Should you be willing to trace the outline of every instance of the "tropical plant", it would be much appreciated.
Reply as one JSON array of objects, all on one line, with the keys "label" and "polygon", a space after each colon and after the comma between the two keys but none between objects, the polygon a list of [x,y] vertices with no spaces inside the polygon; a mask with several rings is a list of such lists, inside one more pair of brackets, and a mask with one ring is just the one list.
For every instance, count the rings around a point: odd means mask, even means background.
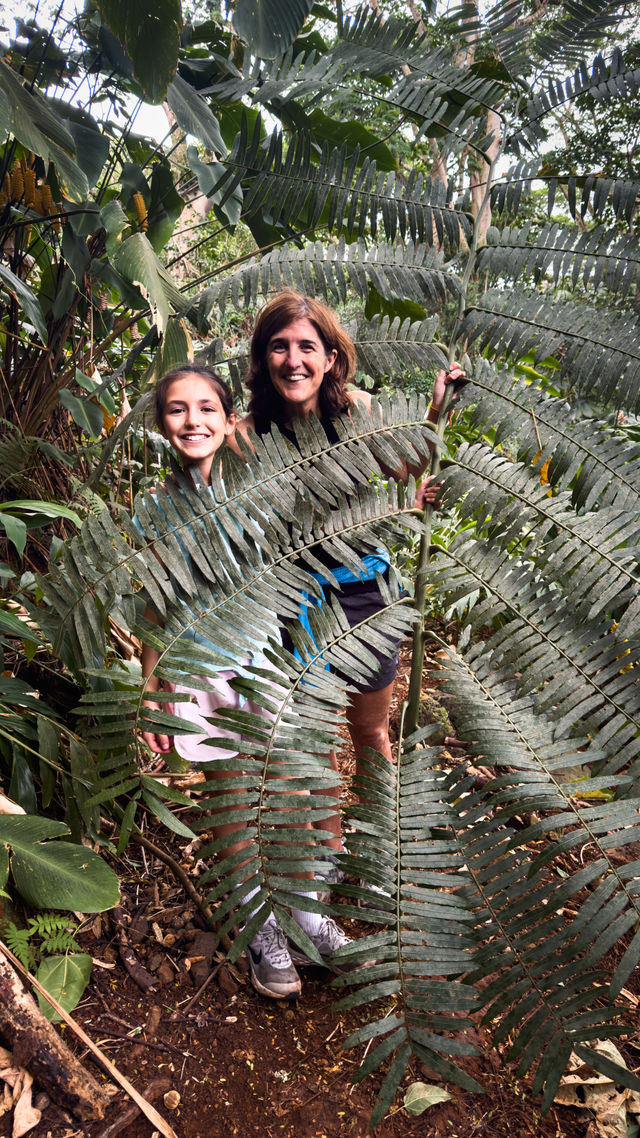
[{"label": "tropical plant", "polygon": [[[190,300],[186,313],[204,333],[228,300],[252,309],[261,295],[290,284],[334,302],[353,294],[382,314],[361,322],[354,334],[362,368],[375,377],[445,362],[456,353],[480,349],[464,399],[483,439],[446,454],[445,492],[475,524],[433,555],[430,510],[423,521],[406,509],[413,497],[370,477],[433,442],[420,399],[396,397],[370,417],[356,413],[332,446],[313,423],[300,429],[298,451],[276,432],[241,463],[230,458],[212,496],[175,471],[175,484],[137,503],[142,534],[122,517],[92,516],[40,584],[48,609],[38,611],[68,668],[87,668],[93,684],[83,699],[85,738],[98,758],[88,805],[113,801],[124,811],[123,835],[134,825],[138,802],[161,794],[135,764],[135,726],[174,724],[166,712],[149,713],[134,674],[105,653],[110,618],[158,648],[160,677],[171,681],[186,665],[203,676],[232,648],[240,658],[255,626],[273,635],[269,671],[243,671],[236,686],[274,715],[271,728],[242,710],[233,717],[246,737],[246,754],[220,797],[200,803],[228,822],[244,806],[253,839],[249,850],[216,866],[211,896],[226,929],[254,908],[220,898],[247,876],[301,947],[313,952],[285,910],[301,871],[320,868],[323,848],[309,848],[307,820],[320,826],[334,805],[324,757],[334,744],[345,683],[323,669],[327,657],[354,679],[371,667],[368,649],[384,632],[416,625],[410,698],[402,718],[397,768],[373,759],[343,867],[390,894],[369,917],[381,929],[342,953],[364,963],[337,982],[355,989],[345,1001],[373,1007],[372,1020],[352,1036],[353,1045],[376,1040],[357,1077],[387,1066],[372,1124],[383,1116],[414,1054],[444,1077],[479,1090],[463,1069],[470,1013],[481,1011],[533,1082],[548,1108],[571,1051],[627,1085],[640,1083],[591,1047],[593,1040],[625,1031],[616,1001],[639,956],[637,860],[625,861],[625,847],[638,839],[638,448],[606,425],[604,413],[638,409],[637,240],[619,230],[633,219],[639,186],[585,170],[555,178],[535,160],[545,116],[577,93],[615,100],[636,89],[636,70],[597,54],[608,29],[627,15],[623,5],[592,0],[556,5],[536,22],[526,4],[508,0],[476,20],[469,9],[448,17],[456,48],[433,47],[416,25],[363,11],[339,22],[337,38],[320,56],[294,45],[275,59],[210,60],[207,95],[221,110],[236,99],[278,109],[287,130],[266,135],[250,106],[228,155],[210,171],[208,195],[221,211],[231,203],[277,248],[224,274]],[[421,135],[476,155],[486,183],[483,202],[472,212],[442,181],[383,170],[365,153],[318,143],[311,114],[335,106],[361,73],[378,82],[378,95]],[[315,590],[298,561],[313,569],[318,544],[353,563],[353,553],[420,525],[424,530],[413,608],[390,589],[387,612],[349,633],[332,607],[310,610],[315,641],[295,621],[302,593]],[[449,769],[419,714],[424,645],[423,604],[428,579],[462,618],[457,649],[439,645],[457,732],[495,776],[481,787],[464,768]],[[574,224],[530,230],[486,228],[486,211],[514,213],[532,181],[542,178],[551,204],[562,181]],[[532,383],[531,352],[536,369],[553,354],[568,390],[601,403],[603,419],[577,419],[568,403]],[[446,355],[434,341],[434,314],[445,296],[456,297],[457,315]],[[611,207],[619,224],[614,234],[576,224],[589,207],[597,217]],[[299,659],[279,648],[274,613],[291,620]],[[295,810],[279,794],[272,763],[284,764],[296,790]],[[196,623],[216,649],[197,648],[184,634]],[[233,946],[237,956],[264,913],[258,911]],[[164,627],[143,621],[144,603],[153,605]],[[472,278],[493,280],[492,290],[469,292]],[[578,281],[591,291],[598,306],[586,307]],[[360,891],[347,883],[345,916]],[[278,27],[278,10],[263,5],[266,20]],[[407,301],[419,307],[419,319],[405,319]],[[608,954],[619,943],[618,964],[610,970]],[[292,827],[277,826],[288,806]]]},{"label": "tropical plant", "polygon": [[[2,932],[7,946],[19,960],[25,969],[31,971],[37,963],[36,979],[56,1000],[67,1013],[77,1006],[90,979],[92,964],[91,955],[79,952],[79,946],[73,934],[77,929],[77,923],[68,917],[45,911],[30,918],[25,927],[19,928],[11,921]],[[40,1007],[47,1019],[54,1021],[62,1018],[45,997],[38,993]]]}]

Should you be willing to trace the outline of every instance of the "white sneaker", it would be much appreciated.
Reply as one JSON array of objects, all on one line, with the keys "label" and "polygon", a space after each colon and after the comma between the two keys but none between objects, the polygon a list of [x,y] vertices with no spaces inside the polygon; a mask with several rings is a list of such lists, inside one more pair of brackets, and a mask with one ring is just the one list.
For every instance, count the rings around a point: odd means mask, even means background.
[{"label": "white sneaker", "polygon": [[[308,935],[310,940],[323,959],[329,958],[337,949],[354,943],[331,917],[323,917],[317,932]],[[290,954],[292,962],[302,965],[307,965],[316,963],[300,950],[290,945]],[[348,969],[354,967],[361,967],[363,962],[359,960],[356,965],[348,961],[336,963],[336,970]]]},{"label": "white sneaker", "polygon": [[285,935],[274,919],[268,921],[256,935],[245,950],[249,961],[252,984],[258,992],[271,998],[280,999],[301,994],[301,981],[290,955]]},{"label": "white sneaker", "polygon": [[389,902],[393,899],[386,889],[369,882],[360,879],[359,884],[360,888],[365,889],[372,896],[369,898],[362,898],[358,899],[357,904],[362,908],[379,908],[379,902]]}]

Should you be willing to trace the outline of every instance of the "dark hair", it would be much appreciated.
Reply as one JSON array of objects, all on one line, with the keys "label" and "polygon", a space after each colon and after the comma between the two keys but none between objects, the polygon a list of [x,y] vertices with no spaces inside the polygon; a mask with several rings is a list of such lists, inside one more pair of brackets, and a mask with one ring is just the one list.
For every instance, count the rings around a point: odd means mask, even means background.
[{"label": "dark hair", "polygon": [[248,410],[257,418],[275,422],[282,427],[286,420],[284,400],[274,389],[269,376],[266,360],[267,348],[270,340],[289,324],[300,319],[307,319],[314,325],[327,354],[336,351],[336,359],[324,376],[319,394],[319,416],[334,416],[346,410],[350,406],[345,385],[354,377],[356,360],[354,345],[329,308],[314,299],[287,288],[265,305],[257,317],[250,347],[249,369],[246,382],[251,395]]},{"label": "dark hair", "polygon": [[174,381],[192,374],[206,380],[217,393],[220,399],[225,416],[229,418],[234,412],[234,405],[233,394],[227,383],[216,373],[205,366],[198,364],[186,363],[171,370],[163,376],[154,389],[156,423],[162,431],[164,415],[167,399],[167,390]]}]

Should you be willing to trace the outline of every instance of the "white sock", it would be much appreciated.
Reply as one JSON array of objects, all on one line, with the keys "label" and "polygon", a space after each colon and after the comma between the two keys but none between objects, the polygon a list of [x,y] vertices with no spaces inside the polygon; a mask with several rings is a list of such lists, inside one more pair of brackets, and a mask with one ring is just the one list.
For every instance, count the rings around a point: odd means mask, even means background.
[{"label": "white sock", "polygon": [[[244,905],[260,892],[260,886],[257,886],[247,892],[243,897],[241,903]],[[270,912],[267,917],[262,927],[269,923],[276,923],[273,912]],[[248,922],[258,910],[261,906],[254,906],[246,919]]]},{"label": "white sock", "polygon": [[[321,924],[324,918],[323,914],[295,908],[291,907],[291,914],[296,922],[309,937],[319,932]],[[310,891],[307,893],[301,893],[300,895],[317,897],[316,891]]]}]

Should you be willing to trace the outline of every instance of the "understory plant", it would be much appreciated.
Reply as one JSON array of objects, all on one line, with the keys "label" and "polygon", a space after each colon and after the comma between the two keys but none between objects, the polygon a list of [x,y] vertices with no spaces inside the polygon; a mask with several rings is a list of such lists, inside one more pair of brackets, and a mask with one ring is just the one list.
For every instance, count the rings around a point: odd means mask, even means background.
[{"label": "understory plant", "polygon": [[[240,809],[249,824],[250,846],[211,869],[205,882],[222,931],[248,920],[231,951],[236,958],[270,908],[309,956],[314,950],[286,912],[302,873],[322,869],[323,847],[308,845],[308,822],[320,837],[335,800],[326,755],[336,745],[349,682],[368,674],[383,633],[414,632],[411,688],[401,717],[396,765],[372,754],[342,865],[348,873],[386,891],[368,917],[376,931],[341,951],[363,965],[339,978],[340,1007],[363,1005],[371,1018],[348,1042],[370,1046],[356,1077],[385,1071],[371,1125],[382,1119],[413,1057],[471,1091],[483,1089],[465,1071],[469,1027],[479,1016],[549,1106],[571,1052],[628,1086],[640,1087],[637,1077],[599,1054],[593,1042],[626,1031],[620,994],[640,956],[638,881],[638,791],[639,447],[615,429],[620,412],[638,413],[636,183],[583,169],[569,174],[544,164],[544,123],[570,100],[630,100],[640,79],[620,49],[598,55],[610,29],[624,33],[626,10],[619,4],[577,0],[530,19],[528,5],[505,0],[480,17],[465,9],[436,30],[362,11],[338,22],[335,39],[322,54],[294,39],[276,57],[225,61],[207,97],[214,109],[236,99],[248,108],[228,154],[209,173],[208,194],[219,210],[233,201],[275,247],[222,274],[172,313],[207,335],[228,299],[251,312],[262,297],[288,284],[332,302],[355,298],[362,310],[353,330],[361,370],[376,381],[464,357],[469,381],[461,400],[478,437],[449,446],[445,410],[435,433],[425,421],[425,399],[400,392],[338,424],[334,444],[314,421],[297,427],[298,449],[276,430],[240,460],[228,454],[211,494],[175,469],[162,490],[137,499],[138,531],[123,512],[91,515],[38,584],[43,602],[32,609],[66,668],[86,686],[75,725],[94,758],[83,810],[117,808],[124,842],[144,805],[183,835],[207,828],[209,810],[228,823]],[[242,669],[235,686],[271,713],[271,726],[244,710],[222,717],[242,729],[245,753],[215,799],[206,791],[188,828],[166,805],[186,798],[139,770],[138,728],[185,730],[184,721],[144,707],[140,674],[113,649],[114,625],[158,649],[160,679],[209,674],[233,651],[240,666],[256,627],[271,638],[268,669]],[[350,631],[333,606],[309,607],[313,640],[297,619],[321,548],[357,570],[357,554],[416,533],[422,541],[412,601],[388,585],[386,611]],[[479,175],[472,186],[424,174],[423,159],[401,177],[363,150],[319,145],[313,131],[318,106],[339,121],[339,100],[364,77],[371,97],[413,126],[413,141],[436,140],[444,174],[471,152]],[[457,734],[491,778],[448,763],[432,730],[420,726],[427,589],[459,617],[460,636],[454,648],[432,639]],[[414,512],[414,492],[381,475],[432,450],[445,496],[464,516],[464,527],[444,546],[431,541],[432,516]],[[545,185],[551,220],[503,225],[504,210],[516,218],[535,182]],[[286,111],[287,134],[266,132],[255,106]],[[342,885],[342,916],[359,915],[360,886]],[[276,614],[291,624],[296,656],[281,649]],[[284,803],[273,766],[300,795]],[[198,648],[186,634],[196,627],[214,647]],[[453,303],[455,316],[442,331],[438,314]],[[599,414],[581,418],[578,401],[591,401]],[[296,895],[296,905],[322,909],[321,901]],[[253,884],[260,887],[258,903],[241,899]],[[146,603],[163,623],[144,621]]]}]

